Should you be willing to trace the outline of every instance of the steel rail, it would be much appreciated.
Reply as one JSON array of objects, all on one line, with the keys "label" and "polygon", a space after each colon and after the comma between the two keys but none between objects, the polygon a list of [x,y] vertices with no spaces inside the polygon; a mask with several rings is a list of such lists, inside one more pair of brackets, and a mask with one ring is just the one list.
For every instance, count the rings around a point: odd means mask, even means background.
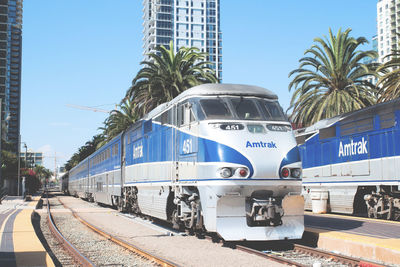
[{"label": "steel rail", "polygon": [[290,260],[274,255],[264,253],[258,250],[253,249],[245,246],[240,245],[236,245],[236,249],[252,254],[257,255],[270,260],[280,263],[298,267],[306,267],[310,265],[308,265],[300,264],[300,263]]},{"label": "steel rail", "polygon": [[[348,256],[338,254],[314,248],[288,242],[288,246],[289,245],[293,246],[293,251],[299,252],[299,253],[313,256],[318,257],[331,259],[331,260],[351,266],[370,267],[384,267],[384,265],[377,264],[377,263],[366,260],[362,260]],[[286,259],[283,257],[271,254],[266,254],[261,251],[244,246],[240,245],[236,245],[236,248],[245,252],[256,255],[281,263],[293,266],[303,267],[308,266],[297,262],[293,260]]]},{"label": "steel rail", "polygon": [[379,267],[384,267],[384,266],[376,263],[365,260],[362,260],[348,256],[343,255],[330,252],[298,244],[293,244],[294,248],[294,251],[298,251],[298,252],[326,258],[330,258],[335,261],[353,266],[360,266]]},{"label": "steel rail", "polygon": [[145,258],[161,266],[168,267],[179,267],[179,265],[168,260],[162,258],[158,256],[154,255],[147,251],[134,245],[127,242],[104,231],[96,227],[88,222],[82,218],[75,212],[70,208],[68,207],[58,198],[59,202],[66,208],[70,210],[75,218],[92,230],[117,244],[127,249],[132,252]]},{"label": "steel rail", "polygon": [[[342,263],[350,266],[371,267],[385,267],[383,265],[373,262],[366,260],[362,260],[348,256],[343,255],[330,252],[319,249],[306,246],[287,241],[287,247],[291,247],[294,248],[288,251],[294,251],[304,255],[309,255],[321,258],[331,259],[332,261]],[[242,245],[236,244],[234,247],[239,250],[255,255],[274,261],[280,263],[292,266],[301,267],[305,267],[309,265],[299,263],[294,260],[288,259],[287,260],[284,256],[280,256],[272,254],[267,254],[259,250],[255,249]],[[210,236],[204,236],[208,240],[217,243],[223,242],[222,239],[216,238],[216,239]]]},{"label": "steel rail", "polygon": [[69,253],[74,259],[76,261],[82,266],[86,267],[91,266],[97,266],[86,257],[71,243],[63,236],[57,228],[55,224],[51,214],[49,200],[48,196],[48,192],[46,192],[47,208],[48,217],[47,218],[49,227],[54,236],[60,241],[62,245]]}]

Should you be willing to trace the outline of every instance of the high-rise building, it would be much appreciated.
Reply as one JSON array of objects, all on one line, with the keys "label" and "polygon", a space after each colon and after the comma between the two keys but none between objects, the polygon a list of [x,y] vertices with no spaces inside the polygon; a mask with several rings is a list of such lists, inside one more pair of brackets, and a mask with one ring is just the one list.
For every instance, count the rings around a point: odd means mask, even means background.
[{"label": "high-rise building", "polygon": [[27,166],[22,166],[28,168],[32,168],[38,165],[42,166],[43,164],[43,153],[41,152],[27,151],[26,155],[25,157],[25,152],[21,152],[20,154],[20,158],[22,162],[26,161]]},{"label": "high-rise building", "polygon": [[216,72],[217,77],[222,81],[222,34],[220,28],[220,0],[143,0],[143,10],[144,14],[143,31],[143,52],[145,60],[148,60],[147,54],[155,51],[155,47],[162,45],[168,48],[172,39],[176,51],[181,47],[198,47],[202,52],[206,52],[210,55],[207,60],[213,63],[212,67]]},{"label": "high-rise building", "polygon": [[[378,41],[377,43],[378,38],[377,35],[374,35],[372,38],[372,50],[378,53]],[[378,63],[379,57],[377,58],[375,58],[365,57],[363,63],[366,64]],[[377,77],[376,77],[373,75],[369,75],[364,78],[364,80],[366,80],[371,83],[375,85],[377,84]]]},{"label": "high-rise building", "polygon": [[21,92],[21,64],[22,42],[22,4],[23,0],[0,0],[0,97],[2,101],[1,119],[6,126],[6,132],[1,134],[6,137],[8,142],[12,143],[14,152],[18,152],[18,145],[20,133],[20,114]]},{"label": "high-rise building", "polygon": [[400,33],[400,0],[378,0],[377,7],[377,41],[379,57],[379,62],[382,63],[387,61],[390,57],[385,57],[389,54],[394,50],[399,48],[398,45],[400,38],[397,34]]}]

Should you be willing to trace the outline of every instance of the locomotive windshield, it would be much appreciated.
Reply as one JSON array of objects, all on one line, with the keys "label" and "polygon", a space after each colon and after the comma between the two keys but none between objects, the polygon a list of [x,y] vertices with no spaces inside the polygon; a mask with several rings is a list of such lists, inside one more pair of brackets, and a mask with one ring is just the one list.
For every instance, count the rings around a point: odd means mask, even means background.
[{"label": "locomotive windshield", "polygon": [[240,98],[231,98],[230,101],[236,114],[239,119],[248,120],[262,120],[262,117],[256,106],[256,104],[252,99]]},{"label": "locomotive windshield", "polygon": [[214,98],[212,99],[204,99],[200,100],[200,102],[206,117],[209,119],[220,119],[218,118],[230,119],[232,118],[232,114],[226,102],[219,98]]},{"label": "locomotive windshield", "polygon": [[199,120],[216,119],[223,119],[254,120],[279,121],[288,121],[278,102],[260,98],[250,97],[217,97],[215,98],[205,98],[197,99],[200,104],[197,111]]}]

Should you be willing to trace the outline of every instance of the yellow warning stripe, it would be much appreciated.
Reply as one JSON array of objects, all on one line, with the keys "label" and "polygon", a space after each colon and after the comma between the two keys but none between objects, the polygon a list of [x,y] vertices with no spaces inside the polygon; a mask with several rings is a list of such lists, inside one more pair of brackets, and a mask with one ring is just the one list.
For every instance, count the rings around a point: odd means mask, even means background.
[{"label": "yellow warning stripe", "polygon": [[[17,215],[14,222],[13,233],[14,252],[15,252],[17,266],[55,266],[51,258],[46,251],[36,234],[31,221],[32,210],[28,209],[24,209]],[[28,206],[32,206],[36,205],[36,201],[32,201]]]},{"label": "yellow warning stripe", "polygon": [[325,237],[349,241],[364,244],[368,244],[398,251],[400,251],[400,239],[388,238],[385,239],[376,237],[364,236],[363,235],[347,233],[330,230],[316,228],[306,227],[305,231],[316,233],[318,233],[320,237]]}]

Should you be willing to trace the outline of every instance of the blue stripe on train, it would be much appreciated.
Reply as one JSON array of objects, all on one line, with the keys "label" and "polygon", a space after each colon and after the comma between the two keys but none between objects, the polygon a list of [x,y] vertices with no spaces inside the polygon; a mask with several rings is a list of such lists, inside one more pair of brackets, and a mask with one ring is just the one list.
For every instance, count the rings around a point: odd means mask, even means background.
[{"label": "blue stripe on train", "polygon": [[[253,175],[254,171],[253,167],[249,160],[242,154],[236,150],[226,145],[221,144],[217,142],[182,132],[174,128],[167,126],[152,123],[152,132],[146,136],[135,134],[135,132],[128,133],[132,139],[137,136],[141,136],[126,146],[126,166],[137,164],[154,162],[177,161],[212,162],[223,162],[239,164],[249,167],[250,177]],[[176,152],[173,140],[178,138],[179,148]],[[135,131],[140,131],[140,128]]]},{"label": "blue stripe on train", "polygon": [[375,130],[350,136],[346,136],[334,137],[320,140],[319,133],[306,141],[306,143],[299,146],[302,160],[303,168],[308,168],[321,166],[325,165],[379,158],[385,157],[398,156],[400,155],[400,130],[396,128],[385,129]]}]

